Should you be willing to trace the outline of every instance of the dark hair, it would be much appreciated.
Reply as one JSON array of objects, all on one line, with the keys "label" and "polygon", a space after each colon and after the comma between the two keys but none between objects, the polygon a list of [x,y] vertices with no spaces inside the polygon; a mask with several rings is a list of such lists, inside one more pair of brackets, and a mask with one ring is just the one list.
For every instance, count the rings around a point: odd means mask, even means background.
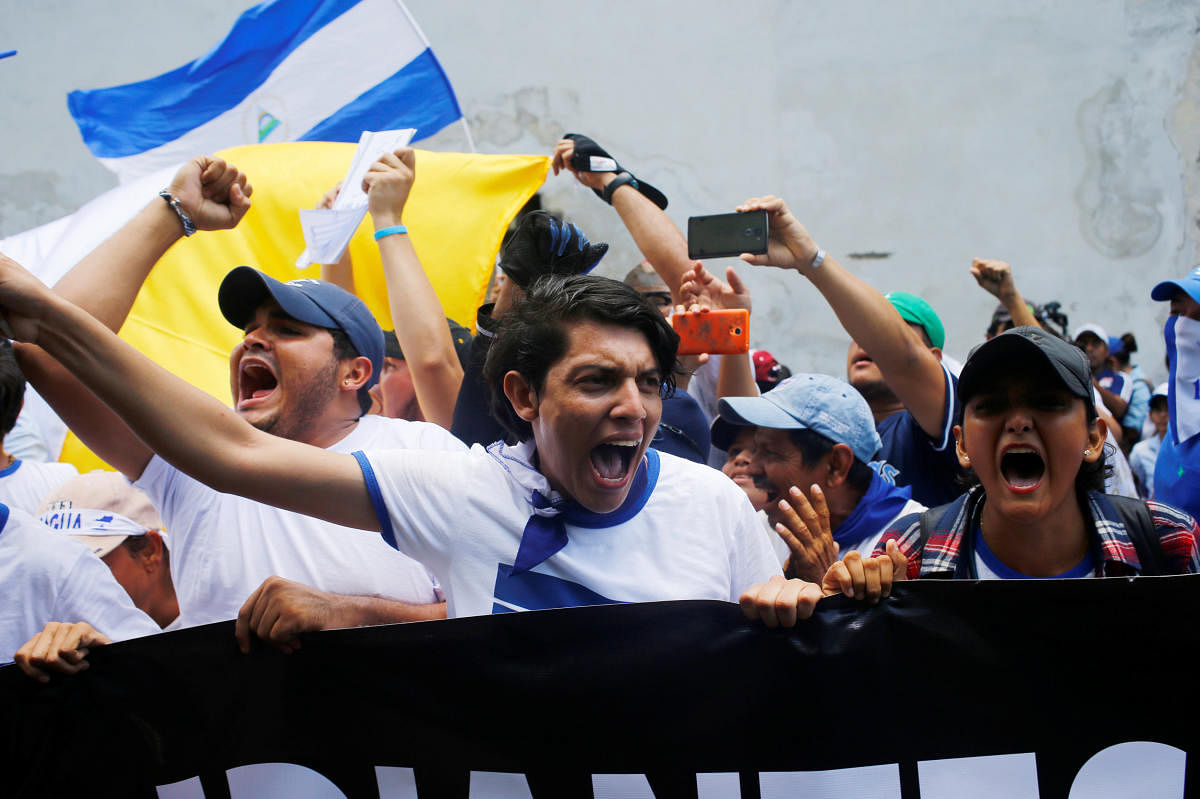
[{"label": "dark hair", "polygon": [[537,391],[542,391],[549,368],[566,354],[568,347],[568,329],[571,322],[590,321],[634,329],[644,335],[659,369],[664,399],[674,393],[678,336],[658,310],[635,290],[615,280],[591,275],[546,275],[535,282],[524,299],[501,318],[497,337],[490,347],[484,367],[484,378],[490,389],[490,407],[493,417],[519,441],[532,438],[532,426],[516,414],[504,392],[504,376],[515,370]]},{"label": "dark hair", "polygon": [[[814,463],[832,450],[837,442],[810,429],[794,429],[788,431],[791,443],[800,451],[802,462],[806,465]],[[856,457],[847,473],[846,481],[855,491],[866,494],[874,475],[874,470]]]},{"label": "dark hair", "polygon": [[1137,351],[1137,342],[1131,331],[1120,335],[1120,340],[1122,344],[1122,351],[1112,354],[1112,356],[1117,363],[1122,366],[1127,366],[1130,362],[1131,355]]},{"label": "dark hair", "polygon": [[1149,409],[1153,411],[1160,411],[1167,410],[1168,406],[1168,397],[1161,394],[1153,394],[1149,401]]},{"label": "dark hair", "polygon": [[[131,557],[139,557],[150,545],[147,535],[132,535],[126,537],[122,543]],[[163,566],[169,567],[169,551],[165,544],[161,546]]]},{"label": "dark hair", "polygon": [[17,363],[11,344],[8,340],[0,339],[0,437],[6,436],[12,430],[21,411],[26,381]]},{"label": "dark hair", "polygon": [[[336,360],[341,361],[356,359],[362,355],[354,345],[346,332],[339,328],[326,328],[330,333],[333,339],[333,354]],[[365,414],[371,409],[372,401],[368,387],[364,386],[358,389],[357,397],[361,412]]]}]

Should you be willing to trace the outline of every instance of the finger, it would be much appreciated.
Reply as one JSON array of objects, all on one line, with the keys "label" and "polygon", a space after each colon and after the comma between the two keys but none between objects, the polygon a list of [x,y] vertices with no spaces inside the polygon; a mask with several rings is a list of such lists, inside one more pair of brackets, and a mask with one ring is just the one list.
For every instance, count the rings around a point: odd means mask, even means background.
[{"label": "finger", "polygon": [[765,266],[770,265],[766,255],[758,255],[747,253],[741,253],[738,257],[743,261],[749,264],[759,266]]},{"label": "finger", "polygon": [[796,551],[800,552],[807,558],[808,552],[812,547],[812,536],[806,525],[787,500],[779,500],[778,507],[782,514],[783,522],[791,532],[797,543]]},{"label": "finger", "polygon": [[199,158],[197,161],[201,165],[200,180],[202,184],[213,180],[225,170],[226,166],[226,162],[220,158],[215,158],[203,157],[205,161],[201,162]]},{"label": "finger", "polygon": [[815,483],[810,486],[809,493],[810,504],[819,521],[819,527],[822,532],[831,534],[830,514],[827,500],[821,487]]},{"label": "finger", "polygon": [[803,580],[797,579],[791,579],[786,582],[777,597],[775,606],[777,619],[780,625],[786,627],[794,627],[799,616],[798,606],[805,588],[810,584]]},{"label": "finger", "polygon": [[758,620],[760,616],[758,606],[758,596],[763,586],[761,585],[753,585],[739,596],[739,603],[747,619],[752,620]]},{"label": "finger", "polygon": [[842,593],[848,596],[852,596],[853,586],[849,572],[843,561],[839,560],[831,564],[822,580],[822,590],[825,595],[832,595],[838,593]]},{"label": "finger", "polygon": [[815,584],[801,581],[803,584],[798,587],[798,596],[794,605],[797,620],[803,620],[811,617],[822,595],[821,587]]},{"label": "finger", "polygon": [[900,550],[895,540],[888,540],[885,551],[892,563],[894,580],[904,580],[908,579],[908,559]]},{"label": "finger", "polygon": [[401,163],[411,171],[415,171],[416,151],[412,148],[407,147],[395,152]]},{"label": "finger", "polygon": [[806,556],[806,551],[803,544],[792,532],[787,526],[781,523],[776,523],[774,528],[776,532],[788,547],[791,552],[802,557]]},{"label": "finger", "polygon": [[252,619],[256,606],[263,591],[263,585],[260,585],[243,604],[239,611],[235,624],[235,637],[240,651],[244,654],[250,652],[250,643],[252,623]]},{"label": "finger", "polygon": [[747,289],[744,283],[737,274],[734,268],[731,266],[726,268],[726,280],[732,292],[736,294],[743,294],[747,293]]},{"label": "finger", "polygon": [[267,639],[283,652],[289,654],[299,648],[299,641],[297,637],[295,626],[281,614],[275,618],[271,626],[263,637]]},{"label": "finger", "polygon": [[864,599],[873,605],[879,601],[882,593],[881,586],[880,561],[887,558],[872,558],[862,558],[862,565],[864,576]]},{"label": "finger", "polygon": [[866,580],[861,555],[857,552],[853,551],[848,553],[841,561],[845,566],[850,576],[852,591],[846,593],[854,598],[860,600],[864,598],[865,592],[865,584]]},{"label": "finger", "polygon": [[30,656],[33,661],[39,663],[44,663],[59,629],[63,626],[60,622],[51,622],[46,625],[41,633],[36,638],[30,652]]},{"label": "finger", "polygon": [[877,563],[880,587],[880,597],[884,598],[889,597],[894,578],[894,564],[890,557],[886,555],[872,557],[872,560]]},{"label": "finger", "polygon": [[44,683],[49,681],[49,674],[39,668],[31,659],[32,652],[45,632],[40,632],[20,647],[14,655],[14,661],[21,671],[30,677],[40,682]]}]

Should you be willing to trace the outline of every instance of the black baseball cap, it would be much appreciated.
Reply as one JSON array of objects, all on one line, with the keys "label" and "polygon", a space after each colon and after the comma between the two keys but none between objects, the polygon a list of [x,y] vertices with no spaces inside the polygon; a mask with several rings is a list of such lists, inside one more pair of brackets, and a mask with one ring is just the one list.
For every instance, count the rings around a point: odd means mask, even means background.
[{"label": "black baseball cap", "polygon": [[958,392],[963,406],[997,375],[1016,369],[1027,370],[1030,364],[1040,362],[1050,366],[1068,392],[1082,399],[1094,416],[1095,410],[1091,374],[1087,357],[1081,349],[1038,327],[1023,326],[1012,328],[977,346],[971,352],[959,375]]}]

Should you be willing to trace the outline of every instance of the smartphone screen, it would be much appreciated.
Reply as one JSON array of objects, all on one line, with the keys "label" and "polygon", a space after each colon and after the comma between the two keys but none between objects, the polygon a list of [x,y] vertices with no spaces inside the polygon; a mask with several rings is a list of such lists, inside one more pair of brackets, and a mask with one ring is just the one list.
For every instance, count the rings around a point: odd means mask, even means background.
[{"label": "smartphone screen", "polygon": [[690,258],[701,259],[736,256],[742,253],[762,254],[767,252],[768,232],[768,218],[765,210],[743,213],[735,213],[690,217],[688,221],[688,245]]}]

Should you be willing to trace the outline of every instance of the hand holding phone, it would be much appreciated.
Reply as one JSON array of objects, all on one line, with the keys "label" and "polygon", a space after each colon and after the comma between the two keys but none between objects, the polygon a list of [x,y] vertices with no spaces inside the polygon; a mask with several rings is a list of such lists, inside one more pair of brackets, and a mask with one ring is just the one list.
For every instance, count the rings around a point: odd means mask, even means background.
[{"label": "hand holding phone", "polygon": [[739,354],[749,352],[748,331],[748,312],[744,309],[718,310],[702,309],[698,311],[674,313],[671,324],[680,338],[678,355],[719,354]]},{"label": "hand holding phone", "polygon": [[766,254],[769,237],[768,214],[766,210],[755,210],[742,213],[735,213],[690,217],[688,221],[688,237],[689,259],[705,259],[723,257],[735,257],[743,253],[756,254]]}]

